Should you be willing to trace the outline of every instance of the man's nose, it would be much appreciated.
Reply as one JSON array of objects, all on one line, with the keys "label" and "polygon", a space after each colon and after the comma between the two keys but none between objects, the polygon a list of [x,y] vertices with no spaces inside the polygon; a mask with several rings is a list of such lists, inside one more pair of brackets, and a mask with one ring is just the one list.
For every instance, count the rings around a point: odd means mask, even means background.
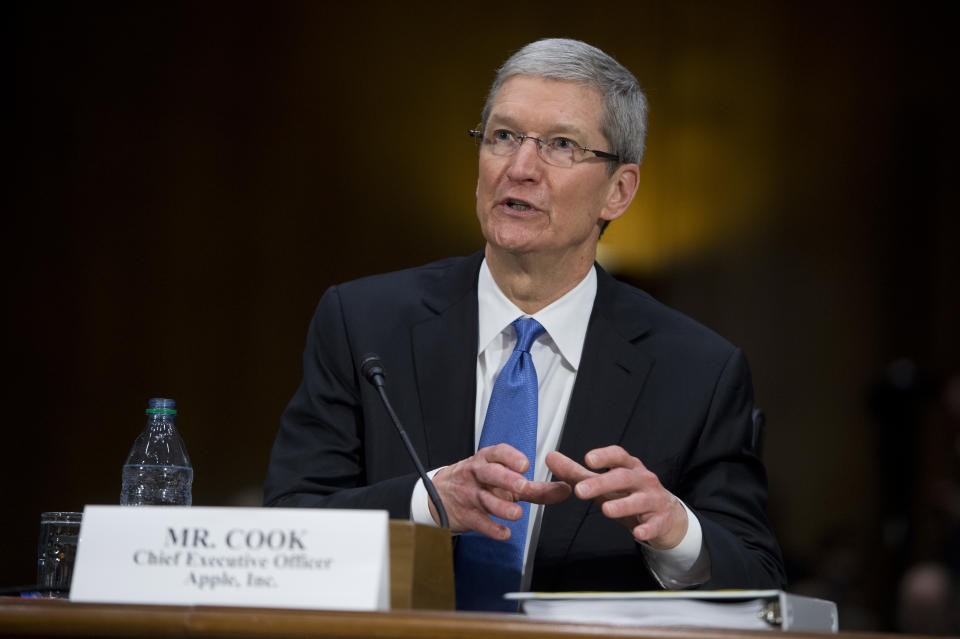
[{"label": "man's nose", "polygon": [[539,156],[538,140],[530,138],[524,138],[517,149],[512,156],[512,161],[508,171],[508,178],[515,180],[528,180],[537,178],[542,167],[542,160]]}]

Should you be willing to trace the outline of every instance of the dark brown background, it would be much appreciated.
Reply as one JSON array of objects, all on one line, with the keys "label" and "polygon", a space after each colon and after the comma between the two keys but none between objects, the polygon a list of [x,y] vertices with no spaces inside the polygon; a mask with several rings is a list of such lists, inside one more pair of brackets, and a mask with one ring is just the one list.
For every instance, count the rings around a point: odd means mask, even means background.
[{"label": "dark brown background", "polygon": [[141,425],[148,396],[174,397],[195,470],[195,505],[256,504],[280,413],[298,383],[302,342],[314,305],[327,285],[478,249],[482,245],[473,213],[476,153],[464,132],[476,123],[493,71],[513,50],[541,36],[576,36],[609,51],[638,76],[651,101],[650,134],[640,193],[626,218],[611,225],[599,258],[604,265],[743,346],[752,363],[758,402],[769,414],[766,449],[771,489],[771,515],[787,556],[793,589],[838,599],[846,628],[894,628],[893,597],[901,570],[918,559],[955,560],[951,539],[958,419],[945,394],[960,369],[957,296],[956,129],[951,25],[932,5],[855,3],[598,2],[495,3],[451,7],[444,3],[99,3],[23,2],[2,6],[6,101],[11,107],[2,245],[5,280],[3,417],[6,446],[0,585],[32,581],[38,513],[118,501],[121,465]]}]

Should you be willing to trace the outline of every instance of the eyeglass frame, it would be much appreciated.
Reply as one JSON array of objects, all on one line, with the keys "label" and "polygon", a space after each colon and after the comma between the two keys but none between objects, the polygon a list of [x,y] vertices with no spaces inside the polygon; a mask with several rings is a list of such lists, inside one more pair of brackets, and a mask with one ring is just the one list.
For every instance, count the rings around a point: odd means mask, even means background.
[{"label": "eyeglass frame", "polygon": [[[508,155],[511,155],[519,150],[525,140],[530,139],[536,143],[538,156],[546,161],[542,153],[542,149],[544,145],[548,145],[547,141],[537,137],[526,135],[516,132],[510,131],[518,140],[517,149]],[[569,140],[573,146],[585,152],[593,153],[598,158],[609,161],[614,161],[619,163],[623,162],[618,155],[604,151],[596,150],[581,146],[571,139],[564,138]],[[484,141],[484,130],[479,129],[472,129],[467,132],[470,137],[474,138],[478,146]],[[570,166],[577,164],[576,160]],[[554,166],[558,166],[549,162],[547,163]],[[558,168],[565,168],[563,164]],[[581,162],[590,158],[584,158]]]}]

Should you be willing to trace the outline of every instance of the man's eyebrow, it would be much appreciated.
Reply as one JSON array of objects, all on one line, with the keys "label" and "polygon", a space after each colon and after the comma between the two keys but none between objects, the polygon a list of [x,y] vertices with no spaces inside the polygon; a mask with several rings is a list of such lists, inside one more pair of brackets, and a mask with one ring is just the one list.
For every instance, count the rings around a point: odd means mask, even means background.
[{"label": "man's eyebrow", "polygon": [[[550,126],[548,130],[539,134],[549,137],[564,136],[568,136],[579,140],[585,136],[584,130],[573,124],[561,122]],[[513,118],[508,115],[494,114],[489,117],[487,124],[488,128],[495,125],[499,125],[508,127],[520,133],[525,133]]]},{"label": "man's eyebrow", "polygon": [[516,128],[517,125],[515,120],[508,116],[498,114],[494,114],[489,117],[487,124],[488,127],[493,124],[497,124],[509,127]]}]

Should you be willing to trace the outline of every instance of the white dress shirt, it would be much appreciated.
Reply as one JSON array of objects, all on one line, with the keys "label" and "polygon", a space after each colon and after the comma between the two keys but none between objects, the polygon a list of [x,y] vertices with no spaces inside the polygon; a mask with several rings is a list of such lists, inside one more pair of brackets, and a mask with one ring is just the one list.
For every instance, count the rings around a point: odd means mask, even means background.
[{"label": "white dress shirt", "polygon": [[[551,474],[545,463],[545,456],[558,446],[574,385],[597,289],[596,269],[591,268],[585,278],[569,292],[532,316],[545,328],[545,332],[532,344],[530,352],[538,378],[538,432],[534,481],[549,481]],[[475,425],[475,449],[479,442],[487,408],[496,379],[515,347],[517,337],[511,323],[519,317],[531,317],[511,302],[496,284],[484,259],[481,265],[478,284],[478,320],[477,387]],[[702,531],[698,520],[684,503],[689,522],[687,533],[679,545],[671,550],[657,550],[643,543],[642,548],[652,573],[662,585],[668,588],[683,588],[703,583],[709,579],[709,557],[702,543]],[[531,504],[525,550],[525,565],[522,588],[529,589],[543,506]],[[416,484],[411,500],[411,520],[436,526],[429,509],[429,499],[421,480]],[[644,451],[628,451],[642,459]],[[429,472],[431,477],[440,469]]]}]

